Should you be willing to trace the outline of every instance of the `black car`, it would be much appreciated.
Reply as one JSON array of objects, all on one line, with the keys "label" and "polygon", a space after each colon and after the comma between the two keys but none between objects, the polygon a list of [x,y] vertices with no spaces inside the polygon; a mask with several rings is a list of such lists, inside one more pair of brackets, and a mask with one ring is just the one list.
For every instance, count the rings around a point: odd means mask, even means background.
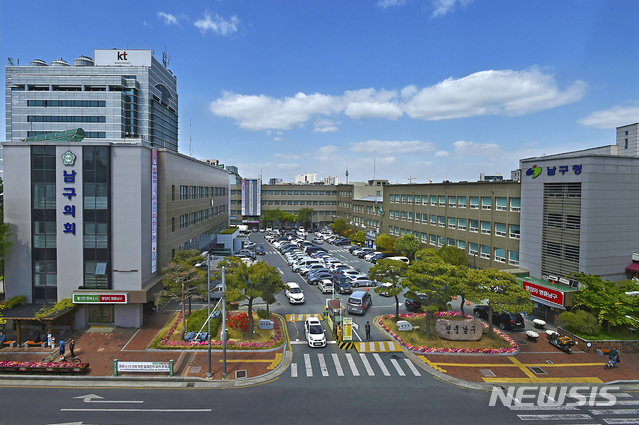
[{"label": "black car", "polygon": [[376,256],[371,257],[369,261],[374,264],[379,260],[387,257],[389,255],[381,253],[379,254],[374,255]]},{"label": "black car", "polygon": [[352,242],[347,238],[342,238],[344,239],[339,239],[334,242],[334,245],[338,245],[339,246],[344,245],[348,245]]},{"label": "black car", "polygon": [[351,254],[353,254],[354,251],[362,248],[363,247],[356,245],[354,245],[348,249]]},{"label": "black car", "polygon": [[408,312],[422,312],[421,307],[426,304],[426,299],[422,297],[418,296],[417,296],[413,298],[406,298],[405,302],[405,306]]},{"label": "black car", "polygon": [[[525,328],[524,317],[519,313],[512,313],[502,310],[501,312],[493,311],[493,315],[492,319],[493,325],[497,326],[501,329],[519,330]],[[488,315],[489,307],[486,305],[479,305],[474,307],[473,312],[475,316],[483,319],[488,320]]]},{"label": "black car", "polygon": [[316,285],[320,280],[325,279],[331,279],[333,275],[329,272],[324,272],[314,273],[311,275],[307,276],[307,280],[308,284]]},{"label": "black car", "polygon": [[365,250],[361,250],[357,253],[357,257],[359,258],[363,258],[367,255],[375,251],[371,249],[363,249]]},{"label": "black car", "polygon": [[348,278],[344,277],[333,277],[334,287],[337,293],[344,294],[349,294],[353,292],[352,285],[348,282]]}]

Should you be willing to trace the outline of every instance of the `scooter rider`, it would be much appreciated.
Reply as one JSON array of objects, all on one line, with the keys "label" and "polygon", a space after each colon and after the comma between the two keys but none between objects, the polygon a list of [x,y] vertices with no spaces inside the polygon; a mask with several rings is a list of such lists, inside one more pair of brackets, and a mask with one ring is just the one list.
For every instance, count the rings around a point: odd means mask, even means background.
[{"label": "scooter rider", "polygon": [[613,362],[618,363],[620,362],[620,358],[619,353],[615,348],[611,348],[609,352],[609,360],[611,361],[615,361]]}]

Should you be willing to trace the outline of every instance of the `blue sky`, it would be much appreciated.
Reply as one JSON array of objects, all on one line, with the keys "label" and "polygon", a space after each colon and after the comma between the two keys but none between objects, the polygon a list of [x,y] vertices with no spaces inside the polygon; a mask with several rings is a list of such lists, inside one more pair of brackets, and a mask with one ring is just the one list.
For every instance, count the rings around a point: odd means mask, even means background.
[{"label": "blue sky", "polygon": [[521,158],[615,143],[615,126],[639,122],[639,25],[639,2],[606,0],[421,0],[279,1],[275,0],[55,2],[47,1],[1,1],[0,6],[1,32],[0,45],[3,61],[10,57],[25,65],[35,57],[49,62],[60,57],[70,62],[80,55],[93,56],[93,48],[154,49],[158,60],[165,49],[171,57],[169,67],[178,78],[181,152],[238,166],[243,177],[292,180],[297,173],[314,172],[320,177],[337,175],[342,181],[348,168],[350,181],[363,181],[377,177],[400,183],[451,180],[478,180],[480,172],[510,176]]}]

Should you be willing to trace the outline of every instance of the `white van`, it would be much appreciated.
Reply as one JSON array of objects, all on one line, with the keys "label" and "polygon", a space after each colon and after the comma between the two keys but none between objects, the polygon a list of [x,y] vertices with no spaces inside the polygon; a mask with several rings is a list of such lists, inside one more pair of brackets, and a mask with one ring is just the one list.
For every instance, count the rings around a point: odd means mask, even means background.
[{"label": "white van", "polygon": [[384,259],[390,260],[394,260],[401,261],[407,264],[409,264],[410,263],[408,258],[404,256],[397,256],[393,257],[388,257]]}]

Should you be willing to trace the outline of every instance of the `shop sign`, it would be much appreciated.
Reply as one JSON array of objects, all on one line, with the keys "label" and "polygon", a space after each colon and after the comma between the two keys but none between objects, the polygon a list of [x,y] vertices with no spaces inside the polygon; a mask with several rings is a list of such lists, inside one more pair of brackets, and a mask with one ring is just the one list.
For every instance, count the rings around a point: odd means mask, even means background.
[{"label": "shop sign", "polygon": [[73,303],[76,304],[127,304],[127,294],[96,294],[74,293],[73,296]]},{"label": "shop sign", "polygon": [[[561,173],[562,176],[571,171],[576,175],[581,174],[582,170],[582,165],[578,164],[571,167],[567,165],[561,165],[558,167],[554,166],[550,167],[546,167],[546,172],[548,176],[554,176],[558,173]],[[542,174],[543,169],[544,168],[536,165],[534,165],[526,170],[526,175],[535,178]]]},{"label": "shop sign", "polygon": [[125,362],[117,361],[117,372],[165,372],[170,373],[170,362]]},{"label": "shop sign", "polygon": [[343,320],[343,335],[342,340],[345,341],[352,341],[352,327],[353,319],[350,317],[344,317]]},{"label": "shop sign", "polygon": [[539,285],[529,282],[524,281],[523,284],[524,289],[525,289],[531,293],[531,295],[543,300],[548,301],[554,304],[564,306],[564,293],[560,291],[543,286]]}]

